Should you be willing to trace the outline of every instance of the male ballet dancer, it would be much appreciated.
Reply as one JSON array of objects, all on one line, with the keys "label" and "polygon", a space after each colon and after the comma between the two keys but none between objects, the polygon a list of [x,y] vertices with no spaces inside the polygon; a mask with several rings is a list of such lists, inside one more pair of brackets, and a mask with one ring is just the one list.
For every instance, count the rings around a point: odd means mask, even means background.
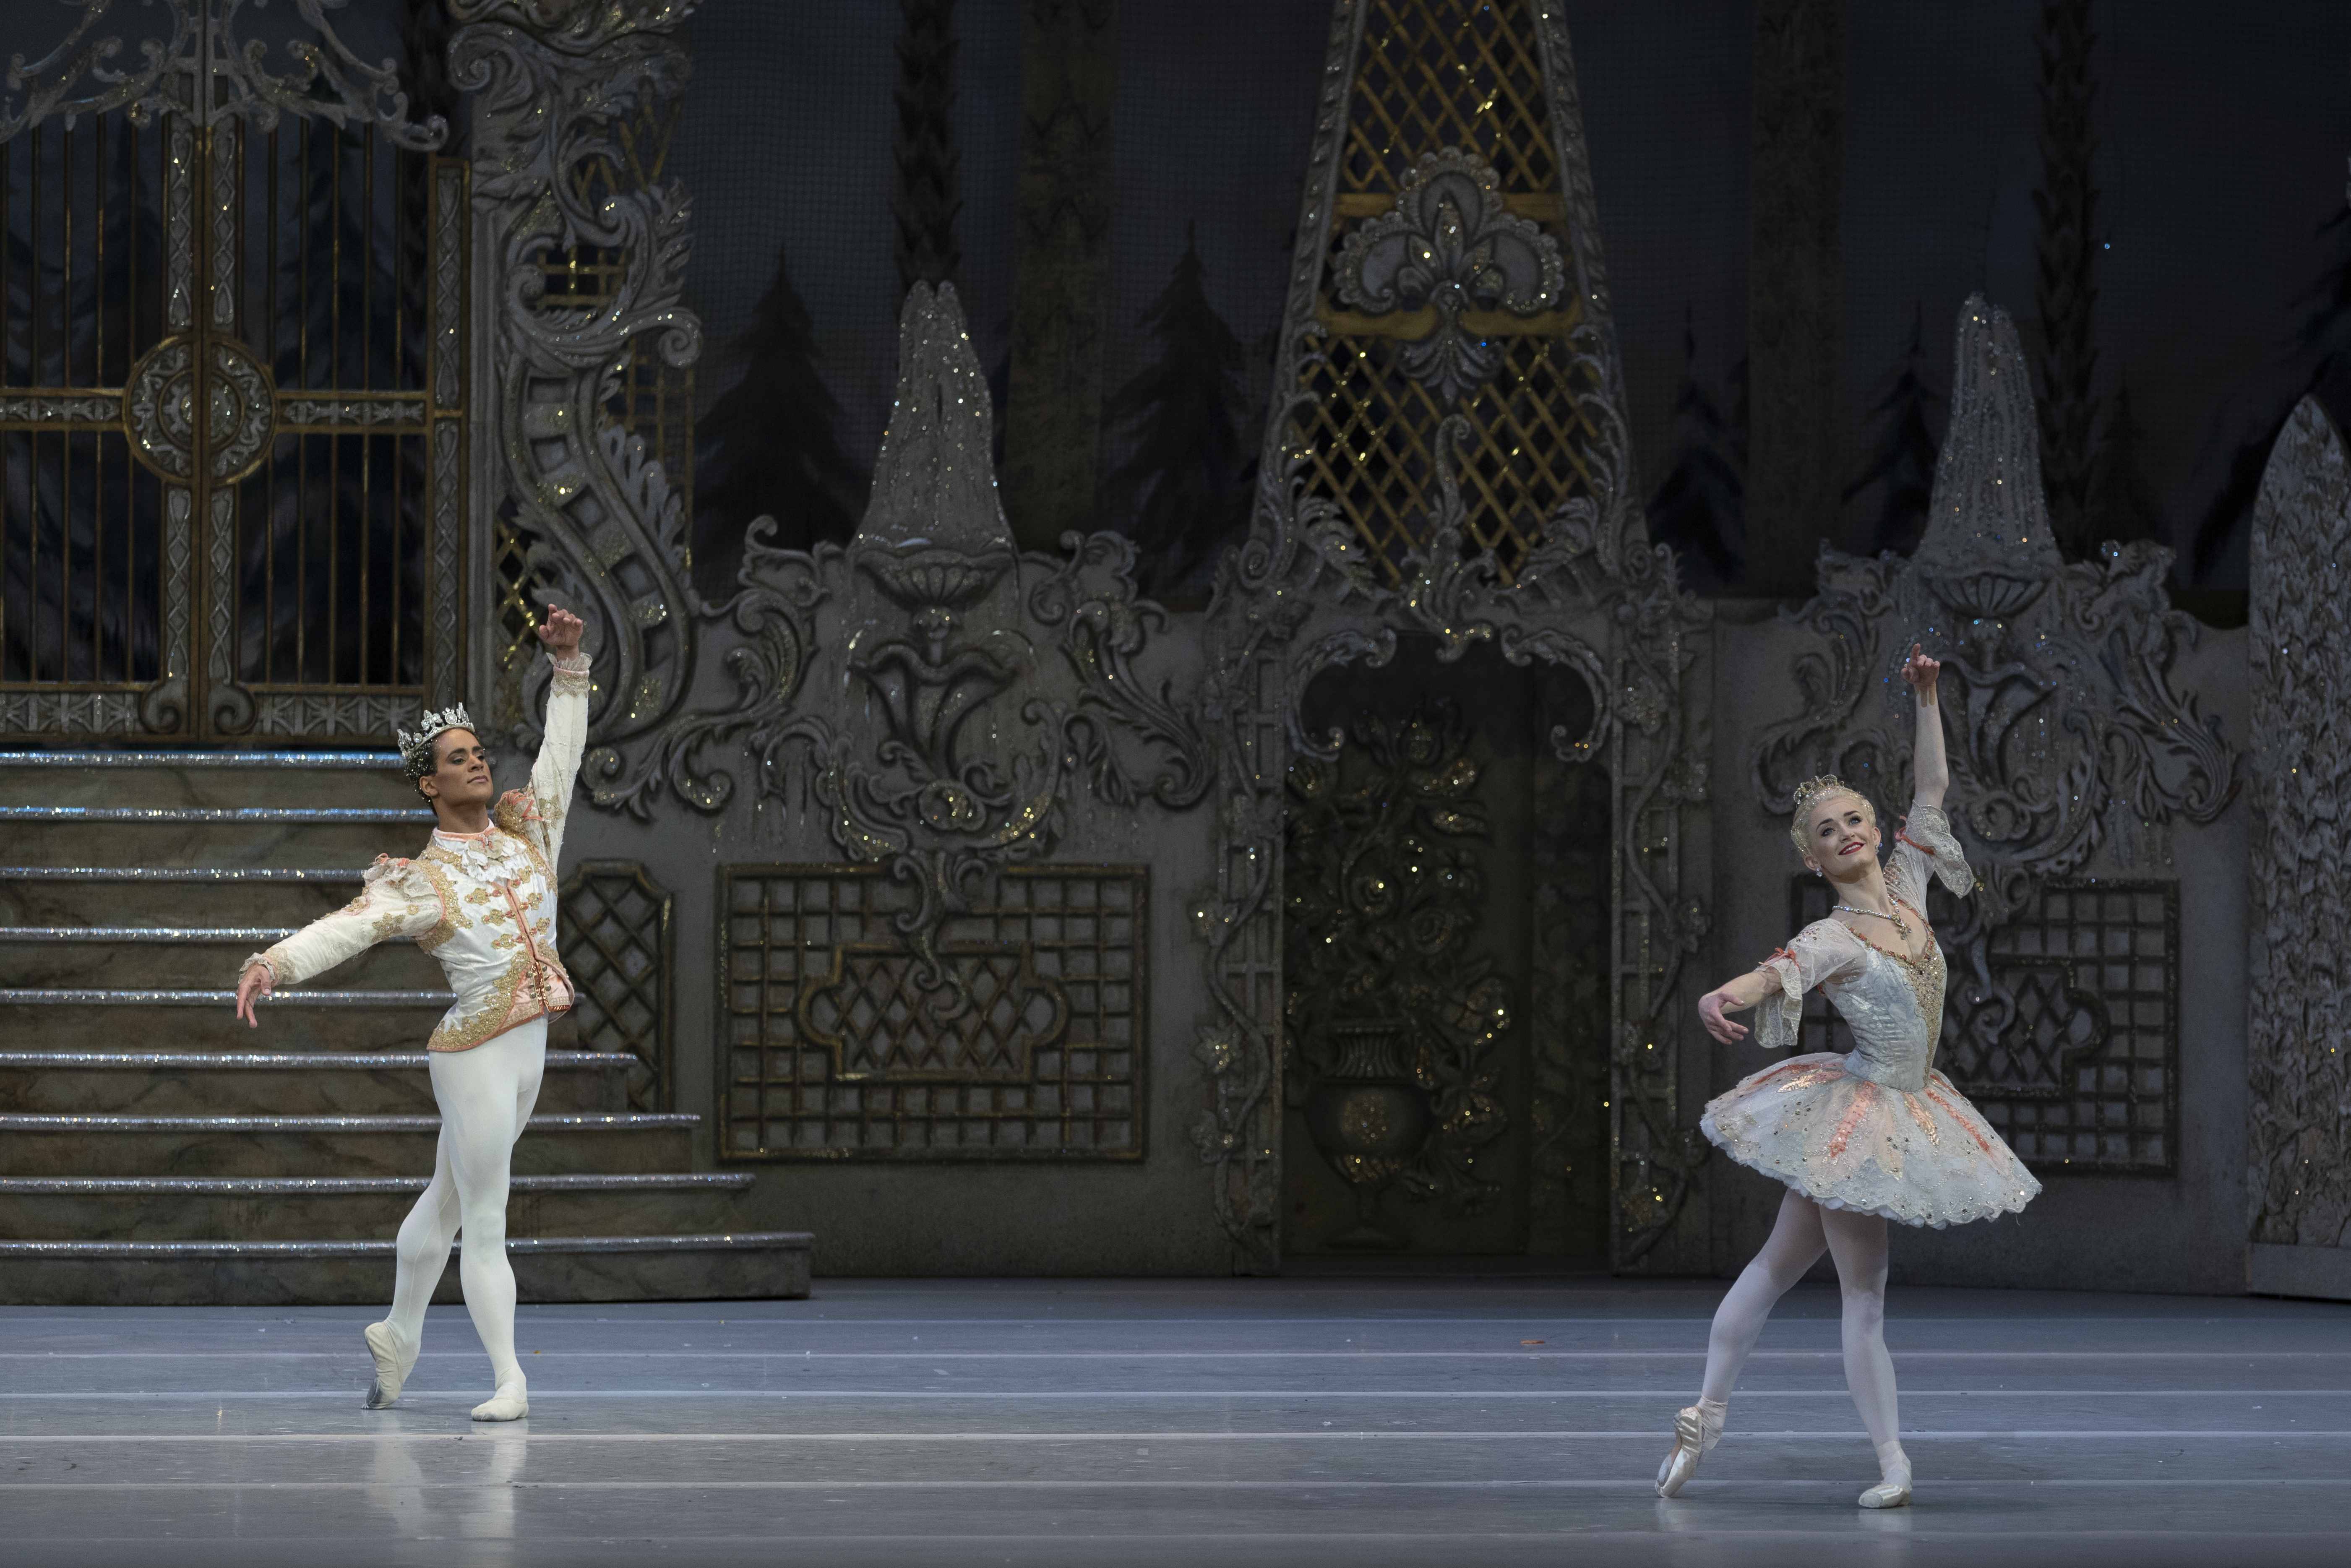
[{"label": "male ballet dancer", "polygon": [[389,1317],[363,1330],[376,1373],[367,1408],[394,1404],[419,1353],[423,1315],[461,1228],[460,1278],[468,1312],[492,1363],[495,1395],[472,1411],[475,1421],[511,1421],[528,1416],[527,1384],[513,1346],[516,1287],[504,1246],[512,1146],[528,1124],[541,1082],[548,1019],[571,1007],[573,988],[557,956],[555,864],[587,728],[590,660],[579,651],[582,622],[551,604],[538,633],[554,667],[543,739],[528,788],[494,800],[489,756],[463,706],[425,713],[417,730],[396,732],[407,774],[438,819],[430,844],[415,861],[379,856],[355,901],[247,960],[236,991],[237,1016],[256,1027],[255,998],[316,976],[385,939],[413,939],[440,960],[457,999],[428,1040],[431,1082],[442,1120],[433,1178],[398,1231],[395,1294]]}]

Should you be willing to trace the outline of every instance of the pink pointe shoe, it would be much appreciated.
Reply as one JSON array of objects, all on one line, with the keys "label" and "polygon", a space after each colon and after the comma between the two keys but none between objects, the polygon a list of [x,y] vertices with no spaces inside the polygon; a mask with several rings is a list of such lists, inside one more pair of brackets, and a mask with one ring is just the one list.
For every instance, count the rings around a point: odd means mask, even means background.
[{"label": "pink pointe shoe", "polygon": [[1700,1458],[1720,1440],[1727,1414],[1727,1405],[1701,1398],[1697,1404],[1677,1412],[1675,1418],[1675,1445],[1661,1465],[1656,1482],[1658,1495],[1668,1499],[1677,1495],[1695,1472]]}]

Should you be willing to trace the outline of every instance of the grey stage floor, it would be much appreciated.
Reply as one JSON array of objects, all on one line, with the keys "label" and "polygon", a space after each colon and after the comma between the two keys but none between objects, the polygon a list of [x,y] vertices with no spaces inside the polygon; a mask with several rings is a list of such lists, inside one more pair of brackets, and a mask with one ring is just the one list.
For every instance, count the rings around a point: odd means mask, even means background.
[{"label": "grey stage floor", "polygon": [[1649,1486],[1673,1409],[1693,1396],[1715,1285],[1316,1279],[1271,1282],[824,1281],[808,1302],[525,1309],[521,1332],[535,1413],[515,1427],[472,1427],[487,1369],[462,1312],[435,1310],[412,1392],[395,1412],[366,1413],[357,1310],[16,1309],[0,1312],[0,1560],[16,1566],[710,1563],[1061,1565],[1788,1563],[1814,1568],[1914,1563],[2346,1564],[2351,1552],[2351,1307],[2285,1301],[1928,1291],[1896,1292],[1890,1326],[1918,1494],[1911,1510],[1869,1514],[1852,1503],[1874,1473],[1841,1377],[1834,1293],[1803,1287],[1782,1306],[1732,1404],[1731,1431],[1681,1500],[1661,1502]]}]

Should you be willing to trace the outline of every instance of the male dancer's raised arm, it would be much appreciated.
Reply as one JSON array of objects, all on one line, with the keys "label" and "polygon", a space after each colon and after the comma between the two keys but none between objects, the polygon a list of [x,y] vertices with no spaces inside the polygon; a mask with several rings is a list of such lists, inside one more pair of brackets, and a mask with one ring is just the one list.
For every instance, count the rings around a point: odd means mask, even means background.
[{"label": "male dancer's raised arm", "polygon": [[529,784],[529,804],[537,815],[542,849],[551,867],[558,859],[569,801],[584,752],[592,685],[590,657],[579,646],[583,626],[578,620],[565,614],[559,622],[550,622],[544,639],[553,672],[548,697],[541,744],[532,768]]}]

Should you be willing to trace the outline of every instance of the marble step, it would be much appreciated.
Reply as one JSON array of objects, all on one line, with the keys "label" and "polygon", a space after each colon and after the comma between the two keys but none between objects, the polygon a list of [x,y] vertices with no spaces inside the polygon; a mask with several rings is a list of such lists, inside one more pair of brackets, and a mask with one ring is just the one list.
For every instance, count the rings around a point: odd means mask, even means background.
[{"label": "marble step", "polygon": [[[89,925],[66,923],[28,925],[0,924],[0,974],[16,988],[216,988],[231,984],[244,958],[299,928],[294,925]],[[311,982],[310,986],[341,989],[441,989],[446,987],[439,962],[411,941],[382,943]]]},{"label": "marble step", "polygon": [[215,812],[172,808],[127,813],[119,821],[101,816],[6,816],[47,808],[0,808],[0,831],[8,834],[10,861],[27,867],[68,868],[123,865],[172,869],[366,867],[380,854],[413,857],[427,846],[434,825],[430,815],[400,810],[377,820],[352,820],[350,813],[294,810],[252,812]]},{"label": "marble step", "polygon": [[[63,1051],[0,1050],[0,1113],[165,1115],[260,1113],[281,1114],[433,1113],[435,1108],[426,1052],[131,1051]],[[633,1060],[611,1051],[550,1051],[536,1109],[549,1113],[614,1113],[627,1110],[627,1084]]]},{"label": "marble step", "polygon": [[[434,1114],[127,1116],[0,1113],[0,1176],[416,1176],[430,1171],[440,1122]],[[695,1113],[536,1113],[514,1150],[517,1174],[637,1173],[691,1168]]]},{"label": "marble step", "polygon": [[147,925],[189,927],[254,925],[293,928],[340,907],[360,893],[365,860],[296,868],[145,868],[114,863],[88,867],[0,865],[0,925],[21,927]]},{"label": "marble step", "polygon": [[[392,1238],[426,1183],[419,1175],[402,1177],[227,1178],[224,1177],[106,1178],[100,1177],[0,1178],[0,1238],[16,1240],[161,1240],[212,1239],[348,1240]],[[754,1179],[747,1174],[653,1173],[514,1177],[507,1211],[509,1236],[716,1233],[738,1227],[740,1197]]]},{"label": "marble step", "polygon": [[[0,1241],[0,1303],[22,1305],[381,1305],[390,1295],[395,1268],[391,1239],[360,1241]],[[707,1235],[543,1237],[511,1239],[507,1244],[521,1301],[535,1302],[802,1298],[808,1294],[812,1237],[801,1232],[737,1232]],[[455,1249],[434,1300],[453,1303],[461,1300]]]},{"label": "marble step", "polygon": [[452,1000],[446,989],[342,989],[319,984],[288,988],[265,1000],[257,1010],[258,1025],[247,1026],[235,1016],[233,989],[219,988],[0,988],[0,1037],[16,1048],[56,1051],[157,1050],[257,1050],[296,1051],[380,1051],[420,1049]]},{"label": "marble step", "polygon": [[[227,809],[267,806],[415,808],[420,799],[405,779],[387,739],[382,748],[354,752],[105,750],[50,751],[0,750],[0,804],[40,806],[170,806]],[[502,786],[520,785],[528,772],[528,758],[516,758],[496,768]]]}]

